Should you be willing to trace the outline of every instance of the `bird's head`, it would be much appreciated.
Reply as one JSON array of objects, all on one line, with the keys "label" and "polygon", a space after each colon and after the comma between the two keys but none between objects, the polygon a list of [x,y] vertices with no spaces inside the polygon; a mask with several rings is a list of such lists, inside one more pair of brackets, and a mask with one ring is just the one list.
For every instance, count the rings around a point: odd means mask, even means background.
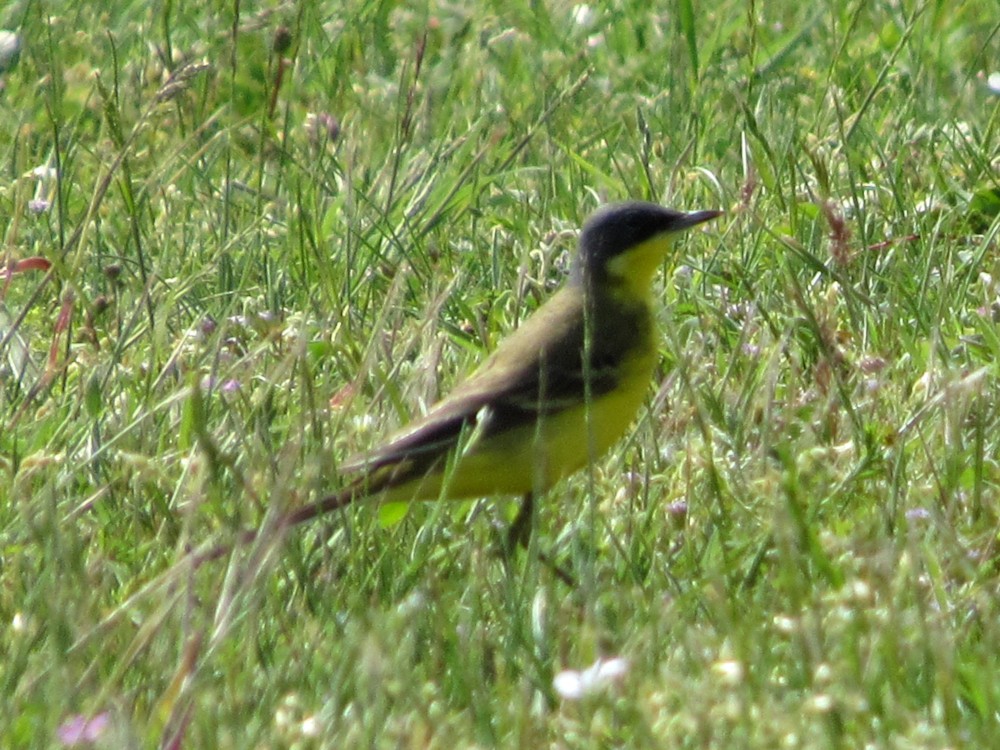
[{"label": "bird's head", "polygon": [[627,293],[644,296],[649,293],[652,276],[669,251],[672,241],[679,233],[721,215],[721,211],[709,210],[685,213],[647,202],[627,202],[606,206],[594,213],[585,224],[579,240],[579,249],[573,272],[573,280],[592,288],[598,285],[612,289],[625,289]]}]

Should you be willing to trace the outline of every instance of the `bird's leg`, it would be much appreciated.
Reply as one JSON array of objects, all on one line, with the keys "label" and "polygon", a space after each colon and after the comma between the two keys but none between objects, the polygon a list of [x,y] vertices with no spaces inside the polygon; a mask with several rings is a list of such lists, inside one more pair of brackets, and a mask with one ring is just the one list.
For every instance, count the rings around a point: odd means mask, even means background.
[{"label": "bird's leg", "polygon": [[533,523],[534,494],[530,492],[523,495],[520,507],[514,520],[508,530],[507,539],[507,552],[511,555],[517,546],[527,549],[531,534]]},{"label": "bird's leg", "polygon": [[[521,505],[515,518],[508,530],[505,551],[508,561],[512,558],[515,551],[518,546],[528,550],[534,519],[534,493],[526,493],[522,498]],[[538,558],[544,565],[548,566],[561,581],[571,588],[575,588],[577,584],[574,576],[556,562],[547,554],[541,551],[537,551]]]}]

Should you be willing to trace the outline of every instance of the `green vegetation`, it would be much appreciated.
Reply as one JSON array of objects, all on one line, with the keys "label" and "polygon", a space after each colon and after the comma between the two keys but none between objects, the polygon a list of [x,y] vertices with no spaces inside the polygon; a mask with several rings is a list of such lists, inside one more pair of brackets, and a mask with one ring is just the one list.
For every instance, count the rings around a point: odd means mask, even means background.
[{"label": "green vegetation", "polygon": [[[997,252],[1000,101],[987,82],[1000,56],[1000,21],[992,2],[663,3],[436,3],[420,8],[386,2],[217,4],[9,2],[0,19],[22,42],[0,94],[0,214],[3,231],[0,333],[0,745],[54,748],[86,726],[102,747],[987,748],[1000,733],[1000,403],[1000,262]],[[283,535],[273,529],[280,513],[337,486],[337,461],[372,444],[451,386],[560,283],[581,221],[603,201],[643,197],[682,209],[725,208],[728,214],[685,240],[662,276],[663,364],[633,435],[591,471],[561,485],[544,500],[536,544],[579,580],[571,589],[534,555],[504,565],[496,548],[514,502],[416,506],[400,521],[368,504]],[[615,656],[628,660],[627,672],[577,701],[560,696],[553,678]],[[264,527],[257,542],[192,571],[185,552]]]}]

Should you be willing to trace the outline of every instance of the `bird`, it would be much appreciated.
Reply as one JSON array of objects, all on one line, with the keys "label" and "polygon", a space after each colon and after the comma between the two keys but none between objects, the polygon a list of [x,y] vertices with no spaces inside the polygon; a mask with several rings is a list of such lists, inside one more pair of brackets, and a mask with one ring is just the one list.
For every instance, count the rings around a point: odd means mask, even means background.
[{"label": "bird", "polygon": [[[521,496],[521,505],[508,531],[507,548],[525,544],[530,535],[534,501],[563,479],[599,459],[628,429],[646,397],[658,359],[653,279],[681,233],[721,215],[717,210],[683,212],[648,202],[630,201],[603,206],[587,219],[580,234],[576,254],[564,285],[498,345],[476,370],[424,414],[368,452],[343,462],[338,468],[345,482],[339,491],[286,513],[280,525],[294,526],[366,498],[384,502],[469,499],[498,495]],[[255,532],[246,532],[244,540],[255,539]]]}]

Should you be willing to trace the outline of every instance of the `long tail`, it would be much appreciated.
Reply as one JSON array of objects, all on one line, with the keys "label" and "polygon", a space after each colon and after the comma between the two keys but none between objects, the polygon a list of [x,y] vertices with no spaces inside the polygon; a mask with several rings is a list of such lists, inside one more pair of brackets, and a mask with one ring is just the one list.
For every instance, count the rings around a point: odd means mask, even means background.
[{"label": "long tail", "polygon": [[[342,509],[366,494],[356,482],[335,493],[327,496],[289,512],[277,521],[276,527],[279,531],[303,524],[321,516]],[[226,555],[235,549],[253,542],[260,536],[260,528],[246,530],[240,533],[234,541],[217,545],[206,550],[192,552],[190,558],[195,569],[203,564],[217,559]]]}]

